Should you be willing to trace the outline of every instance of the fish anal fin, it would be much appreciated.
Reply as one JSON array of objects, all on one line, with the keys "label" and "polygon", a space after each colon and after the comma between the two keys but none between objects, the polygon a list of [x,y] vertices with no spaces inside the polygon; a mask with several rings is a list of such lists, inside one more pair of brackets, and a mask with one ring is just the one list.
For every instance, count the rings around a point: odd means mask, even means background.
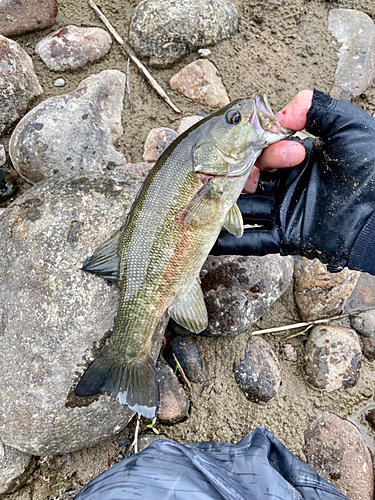
[{"label": "fish anal fin", "polygon": [[118,280],[119,256],[119,245],[122,233],[122,227],[112,235],[112,236],[96,249],[92,256],[85,261],[82,268],[84,271],[98,275],[105,279],[112,280]]},{"label": "fish anal fin", "polygon": [[203,294],[199,280],[197,279],[186,294],[168,310],[168,312],[175,322],[192,332],[199,333],[207,328],[208,321],[207,310],[204,301]]},{"label": "fish anal fin", "polygon": [[155,365],[151,357],[144,359],[133,359],[126,361],[123,356],[111,352],[110,345],[105,345],[98,355],[86,370],[76,388],[75,394],[80,397],[95,395],[100,393],[112,395],[121,404],[128,407],[133,411],[147,418],[154,418],[157,413],[159,402],[159,387]]},{"label": "fish anal fin", "polygon": [[235,203],[228,213],[225,221],[223,227],[230,233],[234,235],[238,238],[242,236],[244,231],[242,215],[239,208]]}]

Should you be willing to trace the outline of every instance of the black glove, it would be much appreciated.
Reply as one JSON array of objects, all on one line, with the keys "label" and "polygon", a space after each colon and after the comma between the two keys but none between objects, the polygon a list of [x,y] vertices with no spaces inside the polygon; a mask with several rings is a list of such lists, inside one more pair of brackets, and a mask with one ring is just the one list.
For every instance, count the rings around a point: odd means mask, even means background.
[{"label": "black glove", "polygon": [[246,224],[261,224],[263,229],[245,229],[244,235],[238,239],[228,233],[223,232],[210,253],[214,255],[232,254],[245,255],[264,255],[270,253],[279,253],[283,255],[300,255],[311,259],[316,258],[328,265],[328,269],[333,272],[342,270],[345,266],[375,274],[375,120],[362,109],[343,101],[337,101],[315,89],[311,108],[308,112],[306,130],[320,139],[306,139],[303,143],[306,150],[306,159],[298,166],[286,169],[279,169],[274,173],[261,172],[258,188],[254,195],[241,195],[238,204]]}]

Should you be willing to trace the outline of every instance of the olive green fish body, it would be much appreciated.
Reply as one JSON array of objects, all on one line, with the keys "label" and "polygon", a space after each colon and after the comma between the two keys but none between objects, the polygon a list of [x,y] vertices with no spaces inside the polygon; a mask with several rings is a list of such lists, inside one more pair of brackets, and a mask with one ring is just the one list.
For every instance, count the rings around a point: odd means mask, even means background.
[{"label": "olive green fish body", "polygon": [[[236,204],[256,158],[267,144],[286,136],[285,131],[278,125],[266,103],[257,98],[238,100],[194,126],[177,139],[164,153],[149,174],[135,201],[124,226],[85,263],[84,269],[117,281],[121,288],[121,297],[113,334],[110,340],[84,374],[76,390],[77,395],[89,395],[101,392],[112,394],[123,404],[149,418],[155,417],[159,398],[157,376],[151,354],[151,340],[157,326],[166,312],[176,321],[193,332],[200,332],[207,327],[207,314],[199,281],[199,273],[223,226],[238,236],[243,233],[242,219]],[[240,114],[241,125],[235,122]]]}]

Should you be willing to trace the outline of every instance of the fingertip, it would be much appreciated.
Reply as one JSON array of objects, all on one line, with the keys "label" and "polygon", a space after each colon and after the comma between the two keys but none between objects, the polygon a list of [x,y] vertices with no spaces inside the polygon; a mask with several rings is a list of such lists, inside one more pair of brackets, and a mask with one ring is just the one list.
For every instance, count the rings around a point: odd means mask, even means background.
[{"label": "fingertip", "polygon": [[287,167],[291,167],[300,164],[304,159],[306,155],[306,150],[302,145],[297,142],[290,142],[286,144],[282,152],[282,161],[280,166]]},{"label": "fingertip", "polygon": [[305,89],[296,94],[292,100],[285,106],[284,106],[280,112],[276,113],[275,117],[279,122],[281,126],[295,130],[301,130],[305,128],[307,121],[307,113],[311,106],[313,95],[313,91],[311,90]]}]

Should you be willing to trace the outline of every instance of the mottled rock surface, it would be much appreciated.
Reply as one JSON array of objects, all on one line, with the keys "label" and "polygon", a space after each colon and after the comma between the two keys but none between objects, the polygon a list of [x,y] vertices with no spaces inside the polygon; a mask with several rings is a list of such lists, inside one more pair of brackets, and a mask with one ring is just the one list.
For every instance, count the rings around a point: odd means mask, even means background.
[{"label": "mottled rock surface", "polygon": [[131,20],[129,30],[129,41],[140,57],[149,58],[149,65],[161,67],[170,65],[190,52],[194,51],[201,47],[219,42],[229,37],[236,31],[238,24],[238,15],[234,6],[229,0],[187,0],[183,2],[171,2],[167,0],[143,0],[137,7]]},{"label": "mottled rock surface", "polygon": [[315,409],[315,416],[310,422],[305,434],[305,444],[303,451],[310,466],[352,500],[373,500],[374,490],[374,480],[371,456],[359,431],[353,424],[328,411]]},{"label": "mottled rock surface", "polygon": [[157,416],[159,420],[171,423],[178,422],[187,416],[189,408],[189,400],[184,390],[173,371],[168,364],[163,361],[158,361],[157,366],[159,383],[160,399],[160,403]]},{"label": "mottled rock surface", "polygon": [[375,25],[371,18],[362,11],[351,9],[343,9],[330,9],[328,19],[329,29],[340,45],[338,49],[338,55],[339,59],[335,75],[335,83],[331,93],[332,97],[350,102],[354,98],[365,92],[372,82],[374,77],[375,59]]},{"label": "mottled rock surface", "polygon": [[58,174],[84,172],[88,170],[101,170],[126,163],[123,154],[117,151],[113,144],[122,134],[121,115],[126,79],[125,74],[117,70],[107,70],[84,79],[73,92],[48,99],[39,104],[22,119],[15,129],[10,140],[9,152],[13,165],[23,178],[32,183],[36,183],[48,177]]},{"label": "mottled rock surface", "polygon": [[4,446],[0,441],[0,495],[10,491],[17,485],[17,480],[25,471],[30,464],[32,457],[30,454],[26,454],[14,448],[8,446]]},{"label": "mottled rock surface", "polygon": [[100,340],[112,329],[118,306],[119,290],[99,277],[82,272],[81,267],[86,258],[122,224],[141,185],[142,178],[126,172],[109,172],[105,175],[98,173],[89,173],[73,176],[58,176],[48,179],[26,191],[4,213],[0,219],[0,380],[0,439],[6,444],[35,455],[64,453],[94,445],[109,438],[126,426],[133,413],[109,396],[78,398],[71,393],[89,362],[96,355]]},{"label": "mottled rock surface", "polygon": [[0,145],[0,166],[1,168],[5,164],[7,160],[6,158],[6,154],[5,149],[3,145]]},{"label": "mottled rock surface", "polygon": [[151,130],[146,139],[144,146],[143,158],[145,162],[156,162],[157,160],[167,147],[178,137],[178,133],[174,130],[166,127],[159,127]]},{"label": "mottled rock surface", "polygon": [[176,359],[187,377],[191,382],[198,383],[206,381],[207,379],[203,366],[202,358],[196,345],[190,336],[178,336],[171,339],[163,350],[163,356],[174,371],[176,368]]},{"label": "mottled rock surface", "polygon": [[17,42],[0,35],[0,134],[11,124],[25,114],[31,100],[35,97],[41,94],[43,90],[34,71],[34,67],[30,57]]},{"label": "mottled rock surface", "polygon": [[318,259],[310,260],[302,257],[296,264],[294,274],[294,291],[295,299],[300,316],[305,321],[319,318],[332,316],[337,314],[341,311],[354,288],[360,273],[357,271],[352,271],[346,268],[342,271],[338,273],[331,273],[327,271],[326,265],[321,263]]},{"label": "mottled rock surface", "polygon": [[221,108],[230,102],[227,92],[223,84],[221,79],[217,74],[217,68],[209,61],[205,59],[200,59],[191,63],[183,68],[171,78],[170,83],[171,90],[176,90],[195,102],[204,105]]},{"label": "mottled rock surface", "polygon": [[35,51],[50,70],[59,71],[74,70],[87,64],[103,57],[110,49],[112,41],[110,34],[105,29],[94,27],[78,27],[73,25],[69,25],[51,33],[37,43]]},{"label": "mottled rock surface", "polygon": [[0,5],[0,34],[6,36],[16,36],[30,31],[47,28],[53,24],[58,12],[58,4],[57,0],[28,0],[1,0]]},{"label": "mottled rock surface", "polygon": [[373,309],[352,317],[350,321],[351,325],[356,331],[360,336],[362,342],[363,350],[363,354],[371,361],[375,361],[375,310]]},{"label": "mottled rock surface", "polygon": [[146,178],[154,163],[146,162],[137,162],[133,163],[128,163],[120,167],[120,170],[125,171],[132,172],[144,178]]},{"label": "mottled rock surface", "polygon": [[275,354],[265,340],[260,337],[252,336],[249,340],[245,352],[245,359],[238,363],[234,363],[234,370],[235,378],[240,387],[248,399],[255,403],[266,403],[276,396],[281,383],[281,373],[279,364]]},{"label": "mottled rock surface", "polygon": [[202,270],[202,285],[209,321],[208,328],[201,334],[209,336],[221,336],[225,337],[236,336],[247,331],[253,323],[268,311],[270,307],[284,292],[292,280],[293,268],[293,258],[276,255],[270,255],[262,257],[226,256],[217,257],[209,256]]},{"label": "mottled rock surface", "polygon": [[357,334],[351,329],[333,326],[316,326],[311,331],[305,346],[305,375],[308,382],[315,387],[330,392],[338,389],[342,387],[347,388],[355,385],[359,377],[361,361],[361,348]]}]

